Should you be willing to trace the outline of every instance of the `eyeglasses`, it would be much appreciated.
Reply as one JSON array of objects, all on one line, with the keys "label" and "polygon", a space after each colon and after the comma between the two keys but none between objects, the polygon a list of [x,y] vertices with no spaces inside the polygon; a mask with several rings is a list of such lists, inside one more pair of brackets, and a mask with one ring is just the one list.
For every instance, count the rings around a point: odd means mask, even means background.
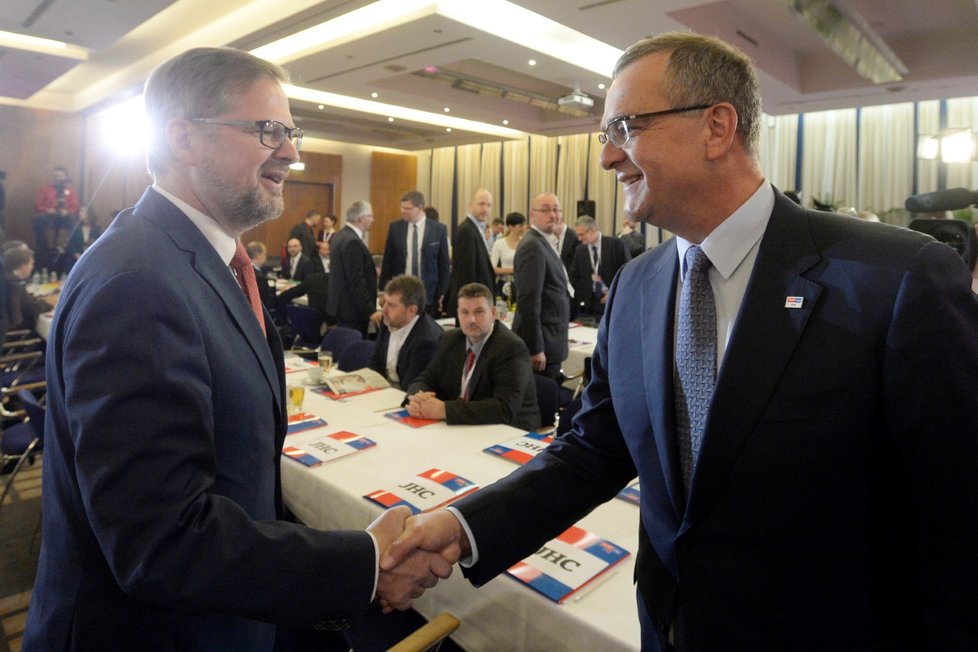
[{"label": "eyeglasses", "polygon": [[704,104],[687,107],[676,108],[653,112],[629,115],[624,116],[611,120],[604,131],[598,134],[598,142],[603,145],[609,143],[620,148],[624,147],[632,136],[634,131],[639,131],[638,127],[632,127],[629,123],[633,121],[709,108],[712,104]]},{"label": "eyeglasses", "polygon": [[228,121],[210,118],[192,118],[191,121],[199,123],[246,127],[245,131],[252,133],[257,132],[262,145],[271,149],[277,149],[282,146],[286,139],[292,141],[296,151],[300,150],[304,132],[298,127],[289,127],[277,120],[265,120],[249,121],[245,120],[233,121]]},{"label": "eyeglasses", "polygon": [[531,208],[532,211],[542,212],[546,213],[553,212],[559,214],[563,211],[559,206],[553,207],[548,206],[544,206],[539,208]]}]

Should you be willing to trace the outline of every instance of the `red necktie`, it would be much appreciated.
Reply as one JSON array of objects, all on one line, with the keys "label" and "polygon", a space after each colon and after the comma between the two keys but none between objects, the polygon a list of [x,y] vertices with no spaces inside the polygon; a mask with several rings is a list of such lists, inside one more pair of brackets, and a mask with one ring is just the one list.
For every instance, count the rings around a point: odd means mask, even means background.
[{"label": "red necktie", "polygon": [[262,307],[260,302],[255,273],[251,261],[243,244],[237,240],[236,250],[229,267],[235,272],[241,286],[247,297],[253,311],[264,334],[266,333]]},{"label": "red necktie", "polygon": [[464,402],[468,402],[470,376],[475,357],[473,349],[469,349],[466,360],[465,370],[464,372],[465,386],[462,398]]}]

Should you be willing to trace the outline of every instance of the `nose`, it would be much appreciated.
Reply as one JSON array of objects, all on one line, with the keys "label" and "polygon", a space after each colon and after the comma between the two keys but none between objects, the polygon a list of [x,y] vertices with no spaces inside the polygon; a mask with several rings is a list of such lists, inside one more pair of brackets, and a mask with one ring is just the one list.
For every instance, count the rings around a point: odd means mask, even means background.
[{"label": "nose", "polygon": [[610,170],[614,168],[616,164],[625,158],[624,150],[616,146],[609,141],[602,146],[600,153],[600,164],[603,169]]},{"label": "nose", "polygon": [[273,153],[274,159],[287,161],[289,165],[298,161],[300,157],[297,149],[291,139],[286,138],[283,142]]}]

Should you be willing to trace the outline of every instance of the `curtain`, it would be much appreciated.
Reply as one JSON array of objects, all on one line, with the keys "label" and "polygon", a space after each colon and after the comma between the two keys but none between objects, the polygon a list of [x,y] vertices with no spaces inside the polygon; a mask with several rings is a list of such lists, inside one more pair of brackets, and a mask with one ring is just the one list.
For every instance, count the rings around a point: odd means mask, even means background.
[{"label": "curtain", "polygon": [[528,178],[529,141],[525,140],[506,141],[502,145],[503,169],[503,182],[505,189],[505,195],[500,207],[500,214],[505,215],[511,212],[519,212],[525,216],[528,214],[529,198]]},{"label": "curtain", "polygon": [[[968,128],[978,132],[978,98],[960,98],[947,100],[947,125],[948,129],[961,128]],[[947,188],[965,187],[970,190],[978,189],[978,163],[972,161],[961,163],[947,163]]]},{"label": "curtain", "polygon": [[489,191],[493,198],[493,208],[491,214],[492,218],[501,217],[506,213],[502,212],[500,186],[500,161],[502,153],[502,142],[484,143],[481,150],[480,172],[478,186]]},{"label": "curtain", "polygon": [[589,198],[595,201],[597,214],[595,217],[600,231],[605,234],[616,235],[621,229],[624,218],[623,205],[619,194],[620,186],[615,175],[614,171],[604,170],[600,165],[602,146],[598,141],[596,133],[588,135],[591,145],[591,154],[587,162],[589,178]]},{"label": "curtain", "polygon": [[567,136],[561,136],[557,138],[559,149],[559,158],[557,162],[557,180],[554,192],[560,201],[564,218],[569,228],[573,228],[577,217],[576,206],[578,200],[585,199],[585,184],[588,171],[588,146],[589,138],[587,134]]},{"label": "curtain", "polygon": [[805,114],[803,134],[804,139],[802,169],[803,198],[813,197],[837,207],[855,207],[857,202],[856,179],[856,109],[845,109]]},{"label": "curtain", "polygon": [[451,208],[454,178],[455,148],[440,148],[432,150],[431,157],[430,190],[427,204],[437,209],[440,214],[440,222],[447,225],[451,223]]},{"label": "curtain", "polygon": [[480,144],[457,147],[457,204],[459,223],[467,213],[469,201],[474,193],[480,189],[482,156]]},{"label": "curtain", "polygon": [[762,170],[769,181],[782,191],[797,189],[796,169],[797,147],[798,115],[771,116],[762,115],[758,153]]},{"label": "curtain", "polygon": [[543,136],[532,136],[529,140],[530,154],[528,176],[529,199],[543,192],[556,192],[556,181],[557,149],[558,143],[557,139]]},{"label": "curtain", "polygon": [[868,210],[880,215],[903,207],[906,199],[912,194],[913,172],[916,147],[913,128],[914,107],[912,103],[885,105],[861,109],[858,175],[857,186],[859,193],[855,206],[861,210]]}]

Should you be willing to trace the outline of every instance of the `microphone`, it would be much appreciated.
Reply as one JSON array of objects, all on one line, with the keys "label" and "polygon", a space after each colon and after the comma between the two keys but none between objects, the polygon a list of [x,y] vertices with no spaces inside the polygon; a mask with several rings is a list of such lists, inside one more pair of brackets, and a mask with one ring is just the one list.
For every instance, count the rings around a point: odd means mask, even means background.
[{"label": "microphone", "polygon": [[955,188],[910,196],[905,203],[905,208],[912,213],[930,212],[953,211],[968,207],[978,202],[978,193],[970,191],[965,188]]}]

